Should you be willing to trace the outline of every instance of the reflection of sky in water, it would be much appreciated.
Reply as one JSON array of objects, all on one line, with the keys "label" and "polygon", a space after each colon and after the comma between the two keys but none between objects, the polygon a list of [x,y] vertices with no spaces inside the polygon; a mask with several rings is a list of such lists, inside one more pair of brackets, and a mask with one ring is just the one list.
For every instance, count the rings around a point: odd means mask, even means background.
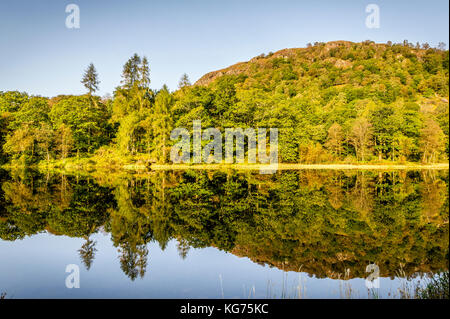
[{"label": "reflection of sky in water", "polygon": [[[247,258],[241,258],[214,248],[190,249],[185,260],[180,258],[174,240],[169,243],[163,252],[157,243],[153,242],[148,245],[149,250],[147,270],[143,280],[139,277],[132,281],[120,270],[117,248],[112,245],[109,235],[98,233],[90,237],[97,242],[95,258],[90,270],[86,271],[79,258],[78,252],[85,239],[41,234],[12,242],[0,240],[0,291],[6,292],[9,298],[222,298],[219,275],[222,277],[224,298],[247,298],[254,285],[256,298],[266,298],[270,295],[281,296],[283,280],[286,276],[280,269],[257,265]],[[346,281],[327,279],[317,279],[309,277],[306,273],[301,273],[302,290],[307,298],[338,298],[346,296],[345,292],[350,284],[353,298],[367,298],[367,290],[364,279],[354,279]],[[65,284],[65,267],[69,264],[76,264],[80,266],[80,289],[66,289]],[[398,297],[397,289],[402,281],[398,279],[380,278],[379,297],[389,298],[388,292]],[[285,293],[289,298],[296,294],[299,278],[299,273],[289,272],[285,284]]]}]

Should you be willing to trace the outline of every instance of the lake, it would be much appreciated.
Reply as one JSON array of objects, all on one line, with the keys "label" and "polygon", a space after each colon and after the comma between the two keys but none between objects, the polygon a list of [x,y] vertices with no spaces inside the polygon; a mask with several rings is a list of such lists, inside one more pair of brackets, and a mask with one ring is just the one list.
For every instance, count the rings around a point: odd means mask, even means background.
[{"label": "lake", "polygon": [[[448,170],[396,171],[324,171],[318,170],[280,171],[275,174],[264,175],[249,171],[212,171],[194,170],[139,173],[101,172],[66,174],[57,172],[3,171],[0,176],[0,290],[9,298],[364,298],[372,297],[400,298],[433,274],[448,270],[449,236]],[[67,288],[68,265],[79,268],[79,288]],[[379,288],[367,288],[366,278],[374,273],[366,268],[374,263],[379,270]]]}]

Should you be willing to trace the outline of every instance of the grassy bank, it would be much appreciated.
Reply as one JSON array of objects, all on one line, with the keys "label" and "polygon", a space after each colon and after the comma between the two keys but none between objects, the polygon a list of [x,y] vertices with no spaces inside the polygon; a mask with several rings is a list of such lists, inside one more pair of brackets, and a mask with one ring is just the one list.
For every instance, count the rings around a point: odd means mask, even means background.
[{"label": "grassy bank", "polygon": [[327,163],[315,164],[293,163],[265,164],[252,164],[240,163],[228,164],[224,163],[208,164],[162,164],[152,163],[150,159],[145,155],[135,156],[103,156],[97,155],[92,157],[78,158],[75,157],[57,160],[44,161],[31,165],[24,165],[20,162],[13,162],[1,166],[6,169],[14,169],[33,168],[41,170],[84,171],[93,171],[97,170],[112,171],[139,171],[162,170],[184,170],[188,169],[211,170],[224,170],[228,169],[241,170],[307,170],[311,169],[316,170],[425,170],[449,170],[449,163],[440,163],[426,164],[410,162],[391,162],[387,161],[379,162],[343,163]]},{"label": "grassy bank", "polygon": [[432,169],[449,170],[449,163],[421,164],[414,163],[402,164],[391,163],[379,164],[309,164],[287,163],[281,163],[276,165],[260,164],[164,164],[153,164],[149,167],[153,170],[173,170],[196,169],[208,170],[215,169],[225,169],[248,170],[263,170],[265,169],[270,170],[274,169],[281,170],[304,170],[309,169],[320,170],[379,170],[403,170]]}]

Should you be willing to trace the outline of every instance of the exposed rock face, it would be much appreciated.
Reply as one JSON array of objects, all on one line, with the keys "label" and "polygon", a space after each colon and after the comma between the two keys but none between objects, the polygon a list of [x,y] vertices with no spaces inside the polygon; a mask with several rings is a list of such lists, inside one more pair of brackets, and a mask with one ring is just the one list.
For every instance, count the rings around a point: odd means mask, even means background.
[{"label": "exposed rock face", "polygon": [[[247,62],[240,62],[223,69],[210,72],[206,74],[196,81],[194,85],[204,86],[214,81],[215,79],[224,75],[231,75],[246,74],[252,64],[265,65],[270,59],[277,58],[285,58],[283,59],[295,58],[299,53],[314,49],[314,48],[288,48],[280,50],[274,53],[269,53],[268,55],[262,54],[251,59]],[[347,41],[334,41],[322,44],[322,48],[323,52],[327,52],[334,48],[341,47],[349,47],[355,43]],[[339,68],[348,68],[352,66],[351,62],[338,59],[332,59],[335,66]]]},{"label": "exposed rock face", "polygon": [[217,78],[226,75],[231,75],[246,74],[252,64],[263,64],[267,63],[268,58],[282,58],[287,59],[296,56],[298,52],[307,49],[301,48],[294,48],[290,49],[284,49],[268,55],[260,55],[253,58],[247,62],[240,62],[229,67],[219,70],[210,72],[201,77],[194,85],[207,85],[213,81]]},{"label": "exposed rock face", "polygon": [[333,64],[338,68],[346,69],[352,67],[353,63],[351,63],[351,62],[340,59],[336,59],[335,63]]},{"label": "exposed rock face", "polygon": [[242,73],[244,70],[239,67],[245,67],[246,62],[241,62],[227,68],[215,71],[210,72],[201,77],[198,81],[196,81],[194,85],[207,85],[213,81],[217,78],[222,76],[225,75],[236,75]]}]

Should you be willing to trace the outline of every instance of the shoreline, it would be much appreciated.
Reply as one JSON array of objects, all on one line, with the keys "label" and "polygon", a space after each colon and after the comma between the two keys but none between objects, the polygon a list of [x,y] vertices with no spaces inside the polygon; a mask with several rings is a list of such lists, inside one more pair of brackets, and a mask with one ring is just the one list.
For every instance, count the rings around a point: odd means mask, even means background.
[{"label": "shoreline", "polygon": [[150,170],[177,170],[196,169],[211,170],[215,169],[258,170],[307,170],[311,169],[316,170],[391,170],[422,170],[426,169],[443,170],[449,170],[449,163],[423,164],[301,164],[295,163],[291,164],[287,163],[281,163],[277,165],[271,164],[153,164],[150,166]]},{"label": "shoreline", "polygon": [[5,164],[0,166],[3,169],[29,169],[50,170],[54,169],[64,171],[93,171],[97,170],[108,171],[158,171],[181,170],[188,170],[192,169],[199,170],[225,170],[229,169],[238,170],[258,170],[262,171],[291,170],[449,170],[449,163],[443,163],[425,164],[413,163],[397,164],[393,163],[375,164],[316,164],[284,163],[276,164],[248,164],[242,163],[226,164],[222,163],[218,164],[133,164],[125,164],[118,166],[98,165],[94,164],[72,163],[66,163],[63,165],[54,165],[40,162],[40,164],[28,166]]}]

